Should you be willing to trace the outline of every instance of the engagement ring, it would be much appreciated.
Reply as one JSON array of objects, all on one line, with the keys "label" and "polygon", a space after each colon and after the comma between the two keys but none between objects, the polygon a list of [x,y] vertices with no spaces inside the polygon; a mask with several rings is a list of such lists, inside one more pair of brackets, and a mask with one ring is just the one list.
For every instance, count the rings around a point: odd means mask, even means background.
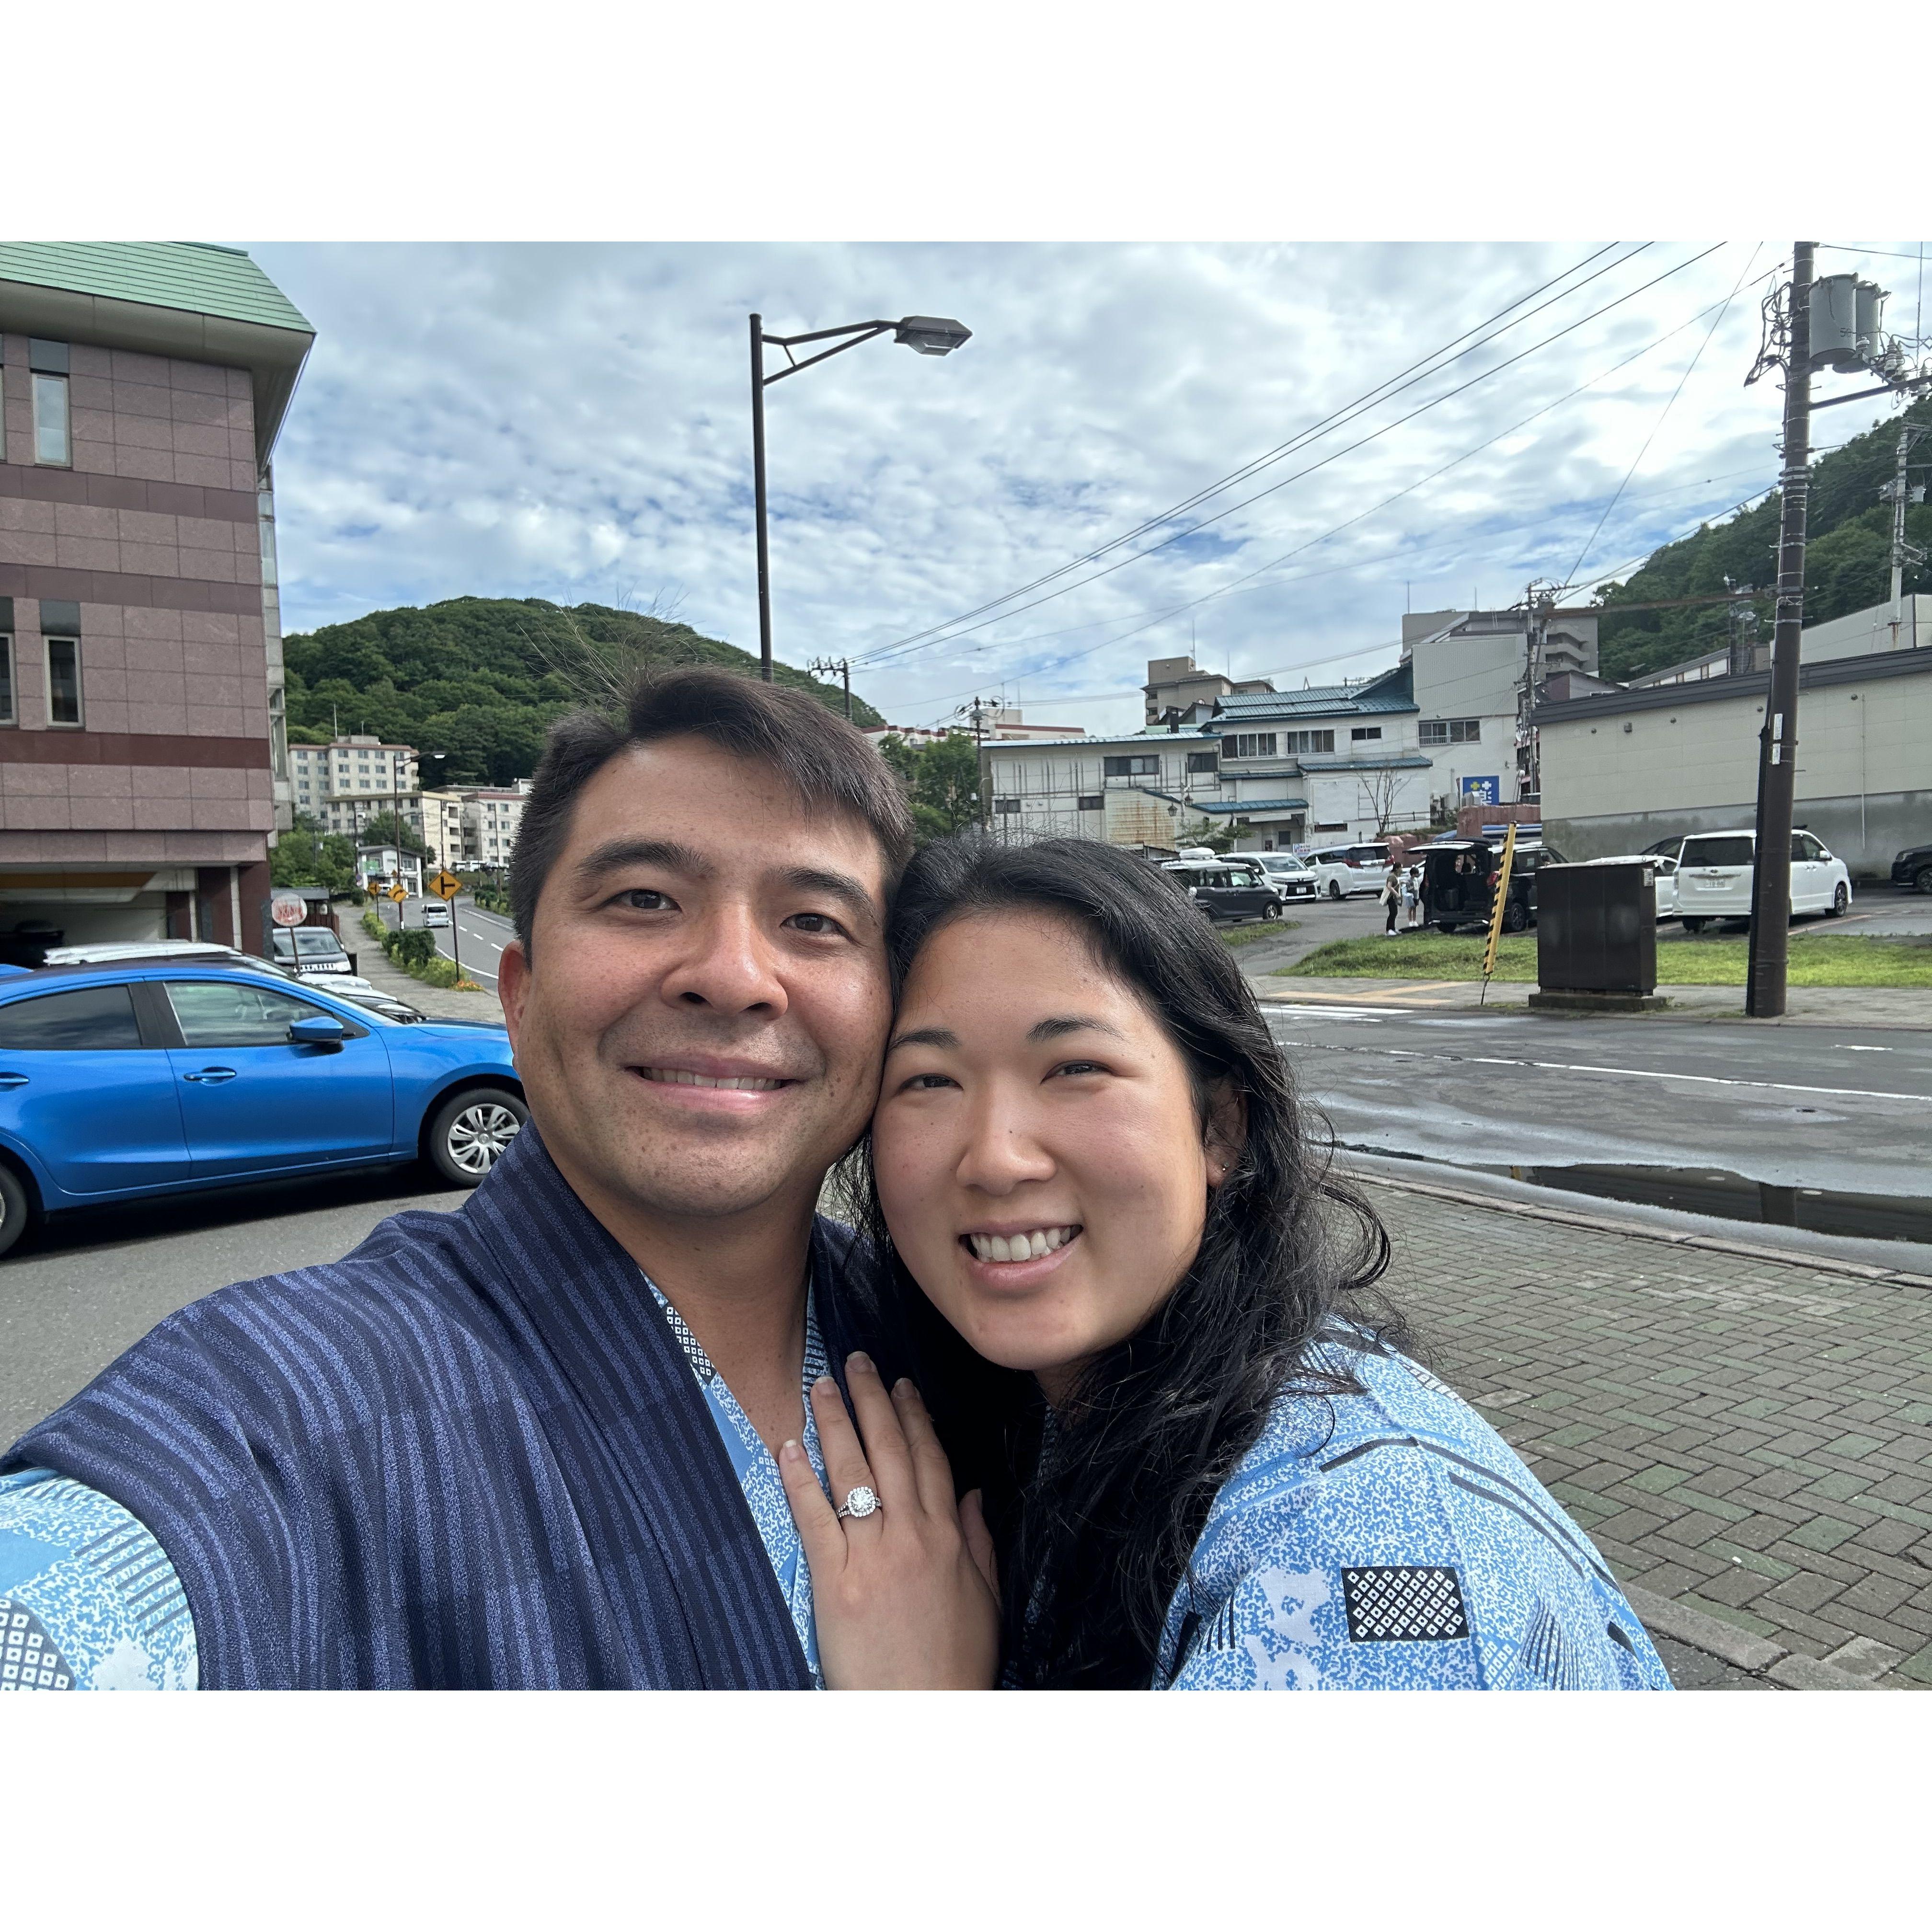
[{"label": "engagement ring", "polygon": [[864,1518],[879,1510],[881,1507],[879,1498],[870,1486],[857,1486],[848,1492],[844,1504],[836,1513],[840,1520],[850,1516],[855,1519]]}]

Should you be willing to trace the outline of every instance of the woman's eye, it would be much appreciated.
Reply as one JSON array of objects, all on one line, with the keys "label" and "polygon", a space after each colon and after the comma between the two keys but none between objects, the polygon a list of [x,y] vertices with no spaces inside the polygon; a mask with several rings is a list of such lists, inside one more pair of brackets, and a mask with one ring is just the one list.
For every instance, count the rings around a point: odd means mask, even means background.
[{"label": "woman's eye", "polygon": [[1053,1070],[1053,1077],[1070,1076],[1104,1073],[1107,1070],[1099,1063],[1089,1061],[1074,1061],[1060,1064]]},{"label": "woman's eye", "polygon": [[938,1073],[923,1073],[911,1076],[906,1081],[902,1090],[913,1091],[932,1091],[954,1086],[957,1084],[949,1076]]}]

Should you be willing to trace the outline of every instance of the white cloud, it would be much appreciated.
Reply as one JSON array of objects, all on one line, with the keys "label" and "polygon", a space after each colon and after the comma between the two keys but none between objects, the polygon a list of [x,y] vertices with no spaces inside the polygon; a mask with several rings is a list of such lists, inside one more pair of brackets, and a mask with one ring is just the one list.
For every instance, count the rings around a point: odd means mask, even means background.
[{"label": "white cloud", "polygon": [[[775,640],[787,662],[870,652],[1042,575],[1274,447],[1584,257],[1597,245],[272,245],[253,250],[320,332],[277,457],[286,621],[290,630],[460,593],[600,598],[680,593],[687,622],[754,650],[746,314],[755,305],[780,332],[909,312],[958,315],[975,338],[943,362],[873,342],[768,391]],[[1040,717],[1106,728],[1136,721],[1145,657],[1188,649],[1244,674],[1360,672],[1391,660],[1406,588],[1416,609],[1513,601],[1531,575],[1566,576],[1703,336],[1752,251],[1732,243],[1499,374],[1148,560],[941,646],[858,671],[854,686],[895,719],[922,722],[975,691],[1016,690]],[[1739,292],[1590,553],[1583,578],[1628,561],[1773,481],[1780,400],[1775,382],[1741,386],[1757,346],[1759,284]],[[1458,364],[1207,508],[1268,486],[1698,254],[1708,243],[1658,244]],[[1324,536],[1598,376],[1594,386],[1330,538]],[[1148,620],[1300,548],[1283,569],[1150,628]],[[1842,440],[1881,411],[1820,418],[1820,440]],[[1612,374],[1612,366],[1671,329],[1672,339]],[[1121,694],[1046,707],[1055,693]],[[1780,258],[1762,244],[1754,276]]]}]

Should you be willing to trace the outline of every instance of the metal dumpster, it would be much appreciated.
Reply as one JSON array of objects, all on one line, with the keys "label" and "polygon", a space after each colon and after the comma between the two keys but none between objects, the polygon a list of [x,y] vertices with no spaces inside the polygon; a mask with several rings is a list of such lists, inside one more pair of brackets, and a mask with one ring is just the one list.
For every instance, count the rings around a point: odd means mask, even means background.
[{"label": "metal dumpster", "polygon": [[1576,993],[1647,997],[1654,992],[1657,976],[1655,873],[1648,860],[1633,860],[1624,865],[1544,865],[1538,873],[1538,980],[1544,993]]}]

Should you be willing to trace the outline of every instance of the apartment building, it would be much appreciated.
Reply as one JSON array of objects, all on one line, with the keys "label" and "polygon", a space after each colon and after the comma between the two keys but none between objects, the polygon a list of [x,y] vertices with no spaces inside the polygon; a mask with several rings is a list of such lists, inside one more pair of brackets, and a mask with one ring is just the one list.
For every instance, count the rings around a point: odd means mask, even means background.
[{"label": "apartment building", "polygon": [[405,825],[423,834],[424,826],[416,754],[411,746],[387,744],[375,736],[358,734],[337,737],[325,746],[289,745],[288,758],[294,810],[314,820],[328,832],[358,836],[374,816],[395,812]]},{"label": "apartment building", "polygon": [[508,865],[527,797],[530,781],[524,780],[508,790],[477,789],[464,791],[464,833],[468,862],[484,868],[502,868]]},{"label": "apartment building", "polygon": [[459,790],[424,790],[418,794],[421,813],[419,827],[430,861],[436,867],[454,870],[472,862],[466,848],[464,814],[465,794]]},{"label": "apartment building", "polygon": [[314,331],[245,252],[181,243],[0,243],[0,938],[10,944],[200,937],[265,952],[269,844],[294,808],[284,737],[272,454]]}]

